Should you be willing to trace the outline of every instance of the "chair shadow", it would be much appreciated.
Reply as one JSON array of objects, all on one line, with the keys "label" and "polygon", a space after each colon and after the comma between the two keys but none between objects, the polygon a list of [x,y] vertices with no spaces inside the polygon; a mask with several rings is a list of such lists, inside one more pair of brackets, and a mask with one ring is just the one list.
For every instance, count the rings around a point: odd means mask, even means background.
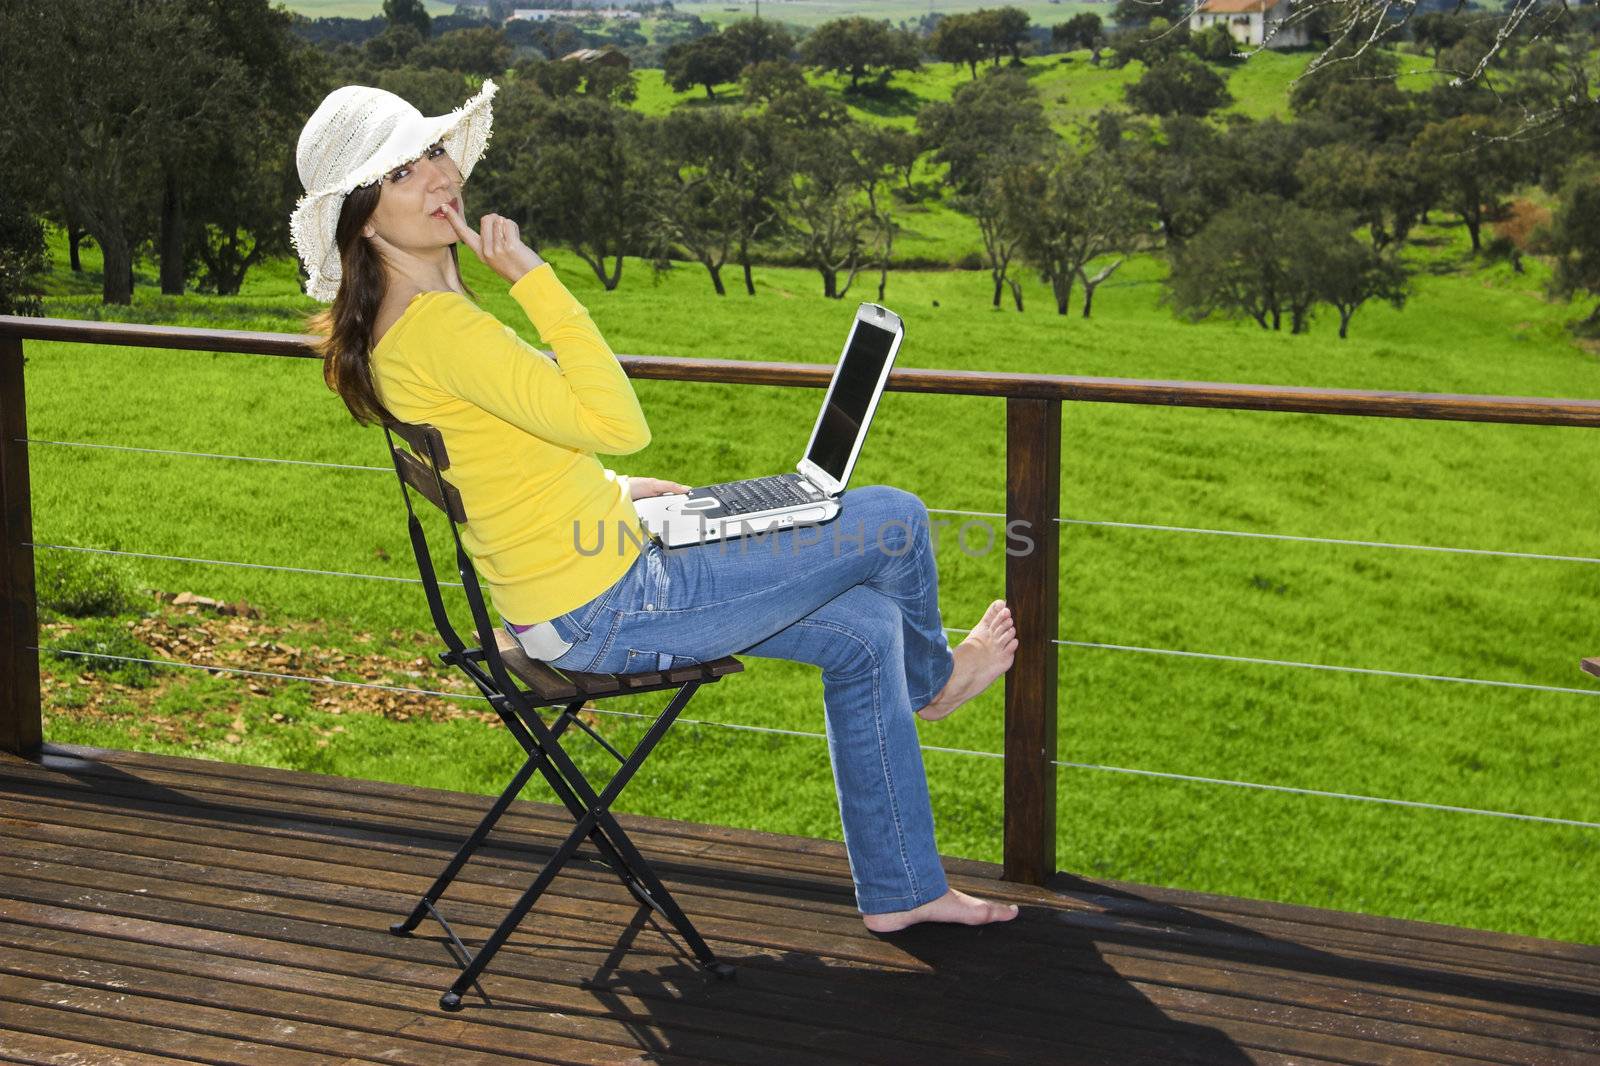
[{"label": "chair shadow", "polygon": [[[775,1061],[807,1053],[862,1062],[937,1064],[980,1062],[1082,1066],[1138,1066],[1157,1063],[1232,1064],[1254,1061],[1219,1029],[1172,1018],[1106,963],[1089,934],[1080,934],[1068,945],[1053,937],[1048,961],[1041,959],[1037,934],[1053,913],[1049,907],[1028,907],[1014,922],[982,928],[929,925],[874,939],[899,954],[891,968],[803,951],[773,950],[721,956],[739,969],[733,981],[714,980],[699,967],[670,927],[642,907],[581,986],[594,996],[596,1012],[625,1027],[640,1052],[637,1062],[696,1060],[729,1056],[731,1042],[769,1050]],[[632,952],[645,931],[670,939],[679,951],[671,961]],[[490,1000],[475,1009],[516,1013],[538,1008]]]}]

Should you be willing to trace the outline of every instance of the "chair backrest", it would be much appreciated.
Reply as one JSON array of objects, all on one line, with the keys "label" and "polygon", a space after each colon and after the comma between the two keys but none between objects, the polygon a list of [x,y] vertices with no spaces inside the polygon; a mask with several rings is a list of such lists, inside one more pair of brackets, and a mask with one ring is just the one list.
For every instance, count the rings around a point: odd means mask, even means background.
[{"label": "chair backrest", "polygon": [[[482,657],[497,692],[515,691],[502,656],[499,628],[491,621],[476,569],[462,542],[459,527],[469,520],[459,491],[442,476],[451,465],[442,433],[435,426],[394,421],[385,424],[386,436],[408,515],[408,528],[418,569],[436,629],[449,650],[444,661],[462,665],[476,677],[472,660]],[[477,629],[478,649],[469,649],[450,621],[420,519],[412,507],[408,485],[447,516],[456,551],[457,570]],[[394,437],[399,436],[410,449],[396,444]]]},{"label": "chair backrest", "polygon": [[[400,478],[414,488],[455,522],[465,525],[467,518],[459,492],[453,485],[434,475],[449,469],[449,460],[442,433],[431,425],[394,422],[387,426],[410,446],[411,452],[400,448],[390,442],[390,450]],[[426,457],[429,461],[424,464],[418,456]]]}]

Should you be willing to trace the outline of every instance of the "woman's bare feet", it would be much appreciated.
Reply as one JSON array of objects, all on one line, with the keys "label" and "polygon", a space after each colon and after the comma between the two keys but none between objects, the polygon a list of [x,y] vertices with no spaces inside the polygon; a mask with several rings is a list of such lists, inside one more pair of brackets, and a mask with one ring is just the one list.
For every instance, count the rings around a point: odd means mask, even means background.
[{"label": "woman's bare feet", "polygon": [[1010,610],[1003,600],[994,600],[980,621],[953,651],[955,662],[954,670],[946,685],[927,705],[916,712],[924,720],[935,721],[947,716],[961,705],[979,694],[1012,665],[1018,641]]},{"label": "woman's bare feet", "polygon": [[908,911],[863,915],[863,920],[869,930],[876,933],[895,932],[922,922],[944,922],[971,925],[980,925],[1012,920],[1019,913],[1017,905],[992,903],[950,888],[944,896]]}]

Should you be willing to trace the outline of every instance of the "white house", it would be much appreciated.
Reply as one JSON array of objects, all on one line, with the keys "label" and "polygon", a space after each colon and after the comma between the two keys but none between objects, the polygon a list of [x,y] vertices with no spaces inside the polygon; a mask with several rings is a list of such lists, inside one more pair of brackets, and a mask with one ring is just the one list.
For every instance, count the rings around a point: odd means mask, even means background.
[{"label": "white house", "polygon": [[526,20],[540,22],[553,19],[572,20],[590,17],[609,19],[638,20],[641,16],[639,11],[632,9],[578,7],[569,9],[515,9],[506,19],[511,20]]},{"label": "white house", "polygon": [[1237,41],[1244,45],[1283,48],[1303,46],[1310,42],[1304,22],[1296,22],[1286,26],[1282,24],[1291,12],[1291,0],[1204,0],[1190,17],[1190,31],[1197,31],[1221,23]]}]

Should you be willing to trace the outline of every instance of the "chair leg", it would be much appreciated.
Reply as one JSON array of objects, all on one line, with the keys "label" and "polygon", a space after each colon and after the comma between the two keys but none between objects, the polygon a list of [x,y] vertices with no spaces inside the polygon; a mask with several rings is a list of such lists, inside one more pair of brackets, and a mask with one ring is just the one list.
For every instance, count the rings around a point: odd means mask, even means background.
[{"label": "chair leg", "polygon": [[[732,967],[720,962],[609,810],[610,801],[596,795],[563,750],[551,751],[551,765],[540,770],[576,818],[584,811],[596,811],[596,837],[603,835],[614,850],[615,860],[614,871],[642,904],[662,914],[682,936],[704,968],[718,977],[732,976]],[[689,682],[680,688],[630,756],[630,762],[648,755],[700,686],[701,682]],[[574,794],[570,799],[564,794],[569,787]],[[572,780],[557,782],[570,773]]]},{"label": "chair leg", "polygon": [[541,755],[532,753],[470,836],[461,846],[453,858],[405,920],[391,925],[390,931],[396,935],[405,935],[414,930],[429,910],[429,905],[438,901],[459,872],[515,798],[523,789],[542,759]]},{"label": "chair leg", "polygon": [[732,967],[717,961],[711,951],[623,831],[608,810],[670,726],[698,684],[691,683],[682,687],[598,796],[570,759],[537,717],[531,724],[548,759],[538,761],[537,768],[560,794],[565,789],[555,784],[558,779],[582,801],[576,824],[528,888],[440,1000],[442,1010],[459,1011],[461,994],[476,980],[584,839],[594,834],[602,822],[606,823],[604,834],[616,846],[619,860],[659,901],[675,927],[683,934],[704,966],[719,977],[732,976]]}]

